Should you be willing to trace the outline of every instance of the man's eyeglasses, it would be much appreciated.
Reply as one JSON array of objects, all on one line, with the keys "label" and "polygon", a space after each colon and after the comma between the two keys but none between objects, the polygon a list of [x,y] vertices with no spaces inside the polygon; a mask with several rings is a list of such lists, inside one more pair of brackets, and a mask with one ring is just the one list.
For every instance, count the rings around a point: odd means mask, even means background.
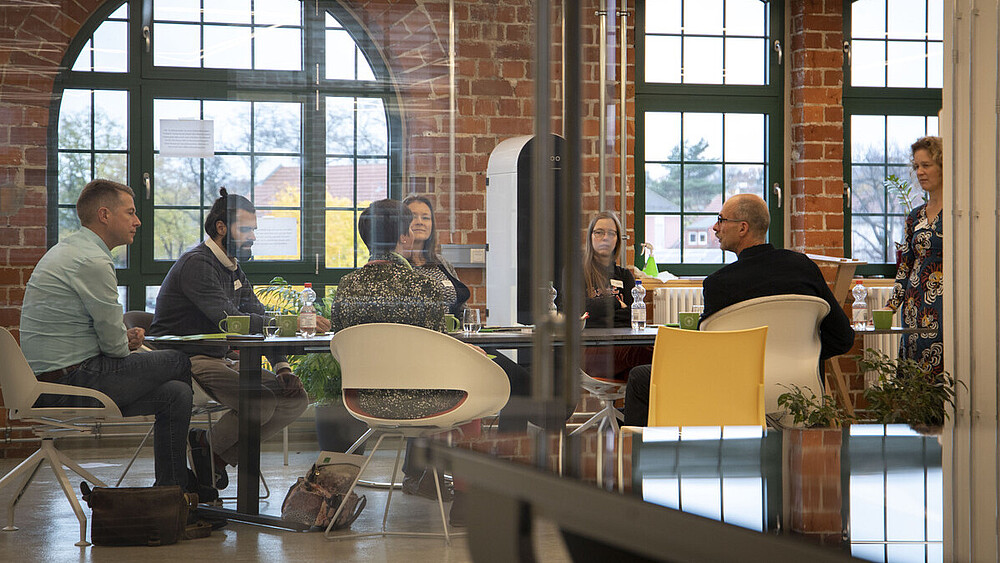
[{"label": "man's eyeglasses", "polygon": [[602,239],[609,236],[615,238],[618,236],[618,232],[613,230],[596,229],[592,232],[592,236]]},{"label": "man's eyeglasses", "polygon": [[725,218],[720,214],[718,215],[717,216],[717,223],[732,222],[743,222],[742,220]]}]

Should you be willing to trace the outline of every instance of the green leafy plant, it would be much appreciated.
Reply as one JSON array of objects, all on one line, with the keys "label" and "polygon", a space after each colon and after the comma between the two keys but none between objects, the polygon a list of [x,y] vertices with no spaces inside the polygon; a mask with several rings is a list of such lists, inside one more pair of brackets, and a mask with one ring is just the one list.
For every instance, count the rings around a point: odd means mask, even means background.
[{"label": "green leafy plant", "polygon": [[894,194],[904,211],[908,214],[913,210],[912,199],[912,185],[907,181],[900,178],[894,174],[890,174],[883,182],[884,187]]},{"label": "green leafy plant", "polygon": [[[329,352],[288,356],[288,360],[294,373],[298,376],[311,400],[320,405],[333,403],[339,400],[342,392],[341,383],[341,371],[339,363]],[[268,285],[257,289],[258,297],[269,310],[277,310],[283,313],[296,314],[301,307],[300,291],[294,287],[282,277],[278,276],[272,279]],[[333,303],[333,292],[328,291],[328,295],[314,303],[318,314],[329,319]]]},{"label": "green leafy plant", "polygon": [[955,407],[956,381],[947,371],[938,376],[926,371],[914,360],[907,358],[893,359],[875,349],[869,348],[858,359],[859,367],[865,371],[875,371],[878,375],[877,382],[863,393],[875,422],[886,424],[906,423],[918,430],[939,428],[949,416],[947,404],[953,412]]},{"label": "green leafy plant", "polygon": [[850,414],[831,397],[826,395],[819,399],[809,388],[803,389],[796,385],[778,384],[789,391],[779,395],[777,402],[780,407],[793,418],[793,425],[811,428],[838,427],[853,421],[854,417]]}]

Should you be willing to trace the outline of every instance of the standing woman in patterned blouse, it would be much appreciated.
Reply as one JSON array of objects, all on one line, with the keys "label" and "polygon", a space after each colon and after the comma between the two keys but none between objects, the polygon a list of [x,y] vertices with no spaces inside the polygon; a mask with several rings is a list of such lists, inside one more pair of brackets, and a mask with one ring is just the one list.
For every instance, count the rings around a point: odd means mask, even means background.
[{"label": "standing woman in patterned blouse", "polygon": [[935,332],[903,335],[900,343],[899,356],[917,361],[927,372],[939,375],[943,370],[943,340],[941,330],[943,291],[943,194],[942,145],[941,138],[929,136],[918,139],[912,146],[912,165],[921,187],[927,194],[927,202],[913,210],[906,218],[905,233],[893,293],[886,307],[900,311],[903,326],[907,328],[934,328]]},{"label": "standing woman in patterned blouse", "polygon": [[433,205],[426,196],[414,195],[406,198],[404,202],[413,214],[413,220],[411,224],[411,233],[413,237],[412,250],[409,259],[417,271],[441,283],[445,290],[448,299],[449,313],[461,319],[465,304],[471,295],[469,288],[459,280],[456,270],[451,264],[437,253]]}]

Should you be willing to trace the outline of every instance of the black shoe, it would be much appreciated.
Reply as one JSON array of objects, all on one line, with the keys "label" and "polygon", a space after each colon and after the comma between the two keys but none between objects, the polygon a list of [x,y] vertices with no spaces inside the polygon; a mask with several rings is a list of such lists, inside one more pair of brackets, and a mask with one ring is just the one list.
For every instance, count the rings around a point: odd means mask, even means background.
[{"label": "black shoe", "polygon": [[212,475],[211,449],[207,445],[207,436],[204,430],[193,428],[189,430],[188,441],[190,446],[194,469],[200,483],[204,486],[222,490],[227,489],[229,482],[228,475],[223,464],[215,464],[214,478],[208,476]]},{"label": "black shoe", "polygon": [[[419,476],[404,476],[402,487],[402,493],[410,495],[414,495],[436,501],[438,499],[434,481],[434,473],[432,469],[427,469]],[[454,497],[454,490],[452,484],[444,479],[443,475],[439,473],[439,479],[441,491],[442,502],[450,502]]]},{"label": "black shoe", "polygon": [[198,495],[198,502],[203,503],[209,503],[217,501],[219,497],[218,490],[212,487],[201,484],[193,471],[189,469],[187,471],[188,480],[184,490],[189,493],[194,493]]},{"label": "black shoe", "polygon": [[454,492],[454,500],[451,507],[449,515],[449,524],[453,527],[466,527],[467,511],[467,498],[465,494],[461,492]]}]

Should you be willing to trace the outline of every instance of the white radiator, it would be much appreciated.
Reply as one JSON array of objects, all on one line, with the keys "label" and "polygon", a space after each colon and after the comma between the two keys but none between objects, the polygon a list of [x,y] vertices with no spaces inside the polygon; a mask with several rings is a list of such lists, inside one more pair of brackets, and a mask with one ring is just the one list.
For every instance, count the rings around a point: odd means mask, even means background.
[{"label": "white radiator", "polygon": [[[862,350],[872,348],[888,356],[892,359],[897,359],[900,335],[873,335],[865,334],[863,338],[863,346]],[[884,308],[886,303],[891,296],[893,287],[868,287],[867,302],[871,310]],[[876,372],[867,372],[864,378],[866,389],[875,383],[877,376]],[[901,326],[899,310],[893,316],[893,326]]]},{"label": "white radiator", "polygon": [[[677,323],[677,312],[691,311],[694,305],[703,305],[702,292],[701,287],[676,287],[672,288],[657,288],[654,293],[654,299],[653,324]],[[870,348],[876,349],[893,359],[897,358],[900,335],[864,335],[863,349]],[[883,308],[891,295],[892,287],[869,287],[867,300],[871,310]],[[875,374],[865,374],[865,380],[866,388],[874,382]],[[893,326],[901,326],[898,311],[893,320]]]},{"label": "white radiator", "polygon": [[653,316],[653,324],[660,324],[677,323],[677,312],[683,312],[692,311],[694,306],[703,304],[701,287],[677,287],[675,288],[657,288],[654,293]]}]

